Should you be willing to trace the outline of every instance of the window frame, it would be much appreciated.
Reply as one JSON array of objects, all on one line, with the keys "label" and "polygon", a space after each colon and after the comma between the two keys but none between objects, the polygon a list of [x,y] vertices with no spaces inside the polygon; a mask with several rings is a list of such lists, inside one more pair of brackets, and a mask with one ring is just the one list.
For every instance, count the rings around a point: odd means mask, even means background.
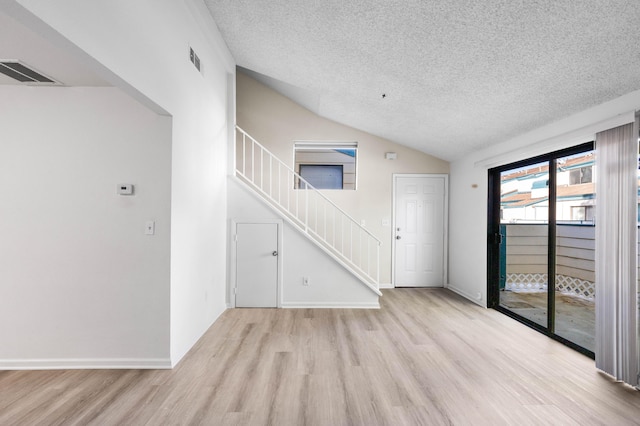
[{"label": "window frame", "polygon": [[[300,165],[307,165],[310,163],[300,162],[297,161],[296,153],[299,151],[310,150],[351,150],[355,151],[354,158],[354,174],[353,189],[349,188],[344,189],[345,183],[345,165],[350,163],[316,163],[319,165],[343,165],[343,189],[328,189],[316,188],[319,190],[357,191],[358,187],[359,163],[359,145],[357,141],[332,141],[310,140],[294,140],[292,153],[293,155],[293,168],[296,174],[300,176]],[[299,183],[299,179],[295,179],[293,185],[295,190],[301,189]]]}]

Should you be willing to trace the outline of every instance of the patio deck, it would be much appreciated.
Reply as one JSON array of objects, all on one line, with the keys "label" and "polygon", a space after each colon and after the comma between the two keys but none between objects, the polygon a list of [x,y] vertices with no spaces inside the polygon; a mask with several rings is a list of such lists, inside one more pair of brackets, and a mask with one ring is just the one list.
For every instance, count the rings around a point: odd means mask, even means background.
[{"label": "patio deck", "polygon": [[[595,301],[567,294],[556,293],[556,301],[555,334],[571,341],[593,352],[595,348]],[[515,313],[542,325],[547,326],[547,292],[527,292],[501,291],[500,296],[501,305]]]}]

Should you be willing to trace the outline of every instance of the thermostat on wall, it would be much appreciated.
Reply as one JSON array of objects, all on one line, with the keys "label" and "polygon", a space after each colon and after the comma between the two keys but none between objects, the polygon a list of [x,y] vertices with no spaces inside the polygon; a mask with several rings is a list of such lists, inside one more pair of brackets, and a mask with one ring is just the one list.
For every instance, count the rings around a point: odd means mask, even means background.
[{"label": "thermostat on wall", "polygon": [[134,188],[132,184],[119,184],[117,187],[117,193],[120,195],[133,195],[133,192]]}]

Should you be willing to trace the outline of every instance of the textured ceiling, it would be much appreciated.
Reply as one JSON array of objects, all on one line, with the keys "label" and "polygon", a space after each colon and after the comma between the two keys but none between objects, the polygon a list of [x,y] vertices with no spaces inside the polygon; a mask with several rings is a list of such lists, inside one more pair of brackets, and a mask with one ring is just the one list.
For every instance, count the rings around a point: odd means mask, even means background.
[{"label": "textured ceiling", "polygon": [[[59,48],[18,21],[0,11],[0,59],[18,60],[38,71],[66,86],[104,86],[109,84],[91,71],[63,49]],[[24,84],[0,73],[0,85],[20,85]]]},{"label": "textured ceiling", "polygon": [[290,95],[298,89],[298,101],[323,116],[415,148],[447,160],[456,159],[471,151],[499,142],[640,88],[640,5],[637,1],[551,0],[489,0],[373,0],[369,1],[319,0],[204,0],[239,66],[264,75],[278,86],[287,87]]}]

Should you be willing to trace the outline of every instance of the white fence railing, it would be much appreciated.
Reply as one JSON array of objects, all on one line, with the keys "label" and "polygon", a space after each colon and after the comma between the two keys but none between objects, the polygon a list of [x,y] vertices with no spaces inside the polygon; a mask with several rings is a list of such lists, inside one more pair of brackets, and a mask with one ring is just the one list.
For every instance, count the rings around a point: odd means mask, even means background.
[{"label": "white fence railing", "polygon": [[[571,292],[588,297],[595,297],[595,225],[561,223],[556,226],[556,290]],[[541,287],[547,283],[548,241],[548,228],[546,224],[519,223],[502,224],[505,228],[506,245],[505,258],[500,260],[506,264],[506,275],[507,287],[514,282],[518,282],[522,284],[537,284]],[[638,232],[638,296],[640,299],[640,226]]]},{"label": "white fence railing", "polygon": [[381,242],[371,233],[288,166],[242,129],[236,126],[235,174],[257,192],[283,215],[283,217],[316,242],[326,252],[330,254],[377,291],[379,287],[379,258]]}]

